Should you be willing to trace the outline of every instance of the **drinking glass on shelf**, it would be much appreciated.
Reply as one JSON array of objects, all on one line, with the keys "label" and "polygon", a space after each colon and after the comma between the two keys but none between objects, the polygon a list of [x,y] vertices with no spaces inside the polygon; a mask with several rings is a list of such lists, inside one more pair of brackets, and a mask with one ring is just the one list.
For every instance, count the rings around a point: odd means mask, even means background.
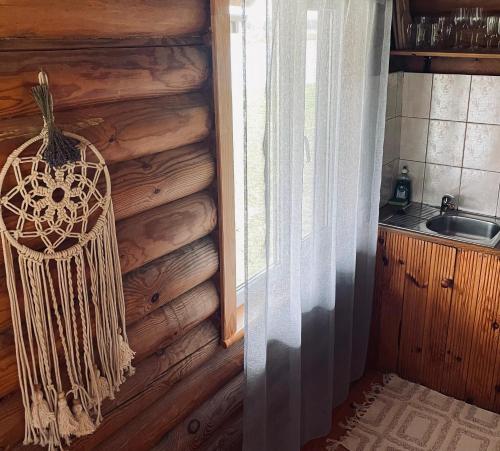
[{"label": "drinking glass on shelf", "polygon": [[489,49],[493,49],[498,47],[499,41],[499,30],[500,26],[499,21],[499,16],[488,16],[486,20],[486,47]]},{"label": "drinking glass on shelf", "polygon": [[415,47],[418,49],[424,49],[430,46],[430,28],[428,23],[421,23],[416,23],[416,32]]},{"label": "drinking glass on shelf", "polygon": [[414,23],[409,23],[406,28],[406,37],[407,49],[414,49],[416,46],[416,24]]},{"label": "drinking glass on shelf", "polygon": [[452,20],[454,24],[455,34],[455,43],[454,48],[463,48],[464,44],[464,37],[469,21],[469,12],[467,8],[457,8],[452,15]]},{"label": "drinking glass on shelf", "polygon": [[480,48],[484,43],[485,37],[486,17],[483,8],[479,7],[470,8],[470,14],[471,36],[471,48],[476,49]]}]

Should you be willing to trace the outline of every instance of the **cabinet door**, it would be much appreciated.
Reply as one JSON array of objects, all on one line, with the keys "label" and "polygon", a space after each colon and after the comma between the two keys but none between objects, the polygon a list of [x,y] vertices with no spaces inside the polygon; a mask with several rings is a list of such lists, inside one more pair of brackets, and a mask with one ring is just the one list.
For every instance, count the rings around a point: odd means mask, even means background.
[{"label": "cabinet door", "polygon": [[[486,409],[498,409],[498,397],[497,388],[499,383],[500,361],[500,260],[495,255],[481,255],[482,261],[478,292],[475,302],[475,311],[470,313],[469,320],[466,327],[472,328],[472,333],[470,337],[470,350],[467,361],[467,374],[464,399]],[[472,272],[472,268],[468,267],[468,271]]]},{"label": "cabinet door", "polygon": [[458,250],[453,296],[451,305],[444,373],[441,387],[441,391],[450,396],[460,399],[466,399],[466,391],[468,367],[471,360],[471,348],[475,333],[474,325],[483,271],[487,268],[487,261],[482,254],[475,252]]},{"label": "cabinet door", "polygon": [[431,388],[439,388],[441,381],[444,365],[450,308],[452,296],[456,249],[449,247],[410,238],[408,243],[401,328],[401,335],[399,353],[399,372],[402,377],[421,383]]},{"label": "cabinet door", "polygon": [[399,345],[399,337],[404,290],[407,246],[409,238],[399,233],[393,233],[381,230],[379,234],[376,269],[376,278],[374,299],[375,303],[373,322],[376,326],[372,338],[378,345],[376,349],[376,367],[383,372],[397,372]]}]

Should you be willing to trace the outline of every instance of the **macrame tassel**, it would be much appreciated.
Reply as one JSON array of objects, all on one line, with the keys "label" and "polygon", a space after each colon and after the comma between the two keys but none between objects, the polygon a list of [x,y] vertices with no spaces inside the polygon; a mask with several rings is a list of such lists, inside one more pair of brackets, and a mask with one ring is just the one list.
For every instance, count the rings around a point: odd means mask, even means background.
[{"label": "macrame tassel", "polygon": [[136,354],[130,347],[121,334],[121,329],[118,329],[118,333],[120,360],[120,367],[123,372],[128,372],[129,376],[135,374],[135,368],[131,364],[132,360]]},{"label": "macrame tassel", "polygon": [[78,141],[70,137],[66,136],[54,125],[53,104],[53,100],[48,85],[48,77],[44,72],[40,72],[39,77],[39,85],[32,88],[32,93],[34,98],[42,113],[48,133],[46,147],[43,153],[43,159],[53,168],[58,168],[69,162],[80,161],[80,150],[78,147]]},{"label": "macrame tassel", "polygon": [[114,395],[112,391],[106,378],[102,376],[99,369],[95,365],[94,369],[96,381],[97,389],[97,393],[93,393],[94,398],[98,398],[100,403],[105,399],[109,398],[114,400]]},{"label": "macrame tassel", "polygon": [[67,440],[71,434],[75,434],[78,428],[78,424],[73,415],[67,403],[66,398],[64,393],[58,393],[58,400],[57,419],[59,434]]},{"label": "macrame tassel", "polygon": [[82,403],[78,400],[74,400],[72,409],[75,419],[77,423],[77,427],[74,433],[74,435],[78,437],[87,435],[93,433],[95,430],[95,426],[87,412],[83,408]]},{"label": "macrame tassel", "polygon": [[32,419],[32,423],[35,428],[44,430],[48,428],[51,423],[55,421],[55,414],[51,411],[47,402],[44,397],[39,385],[35,385],[32,397],[31,413]]}]

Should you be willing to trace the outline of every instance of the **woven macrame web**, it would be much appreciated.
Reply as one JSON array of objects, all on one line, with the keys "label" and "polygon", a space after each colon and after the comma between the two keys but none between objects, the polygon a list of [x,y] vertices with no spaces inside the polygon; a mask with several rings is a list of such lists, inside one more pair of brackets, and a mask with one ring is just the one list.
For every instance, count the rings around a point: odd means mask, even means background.
[{"label": "woven macrame web", "polygon": [[[52,254],[77,243],[85,242],[88,238],[88,232],[107,208],[109,189],[106,185],[105,166],[97,156],[95,151],[89,143],[80,141],[81,160],[53,170],[42,158],[43,144],[35,155],[15,157],[10,164],[16,183],[1,199],[2,205],[13,214],[8,223],[15,222],[15,228],[10,229],[8,224],[7,229],[11,236],[21,244],[31,245],[41,239],[42,251],[46,254]],[[90,146],[90,156],[94,161],[87,161],[87,151]]]},{"label": "woven macrame web", "polygon": [[83,137],[58,130],[53,123],[52,102],[46,75],[41,74],[37,103],[42,105],[45,126],[39,135],[29,140],[10,154],[0,173],[0,229],[11,308],[20,388],[25,412],[25,444],[39,444],[53,449],[62,447],[74,438],[92,433],[102,420],[101,405],[104,399],[113,397],[126,376],[135,373],[131,363],[134,353],[129,347],[126,332],[125,307],[109,175],[105,162],[96,148]]}]

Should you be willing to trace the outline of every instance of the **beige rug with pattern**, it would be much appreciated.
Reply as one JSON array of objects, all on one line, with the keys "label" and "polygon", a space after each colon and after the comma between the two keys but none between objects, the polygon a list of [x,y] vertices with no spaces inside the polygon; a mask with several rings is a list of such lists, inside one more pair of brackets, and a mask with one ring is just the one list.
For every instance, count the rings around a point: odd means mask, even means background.
[{"label": "beige rug with pattern", "polygon": [[326,449],[330,451],[345,448],[350,451],[366,451],[370,450],[397,451],[409,450],[414,451],[500,451],[500,415],[470,405],[419,385],[404,380],[395,375],[387,375],[384,381],[384,386],[374,385],[371,392],[366,395],[367,399],[366,403],[357,406],[356,416],[350,419],[345,427],[347,431],[345,436],[338,442],[330,439]]}]

